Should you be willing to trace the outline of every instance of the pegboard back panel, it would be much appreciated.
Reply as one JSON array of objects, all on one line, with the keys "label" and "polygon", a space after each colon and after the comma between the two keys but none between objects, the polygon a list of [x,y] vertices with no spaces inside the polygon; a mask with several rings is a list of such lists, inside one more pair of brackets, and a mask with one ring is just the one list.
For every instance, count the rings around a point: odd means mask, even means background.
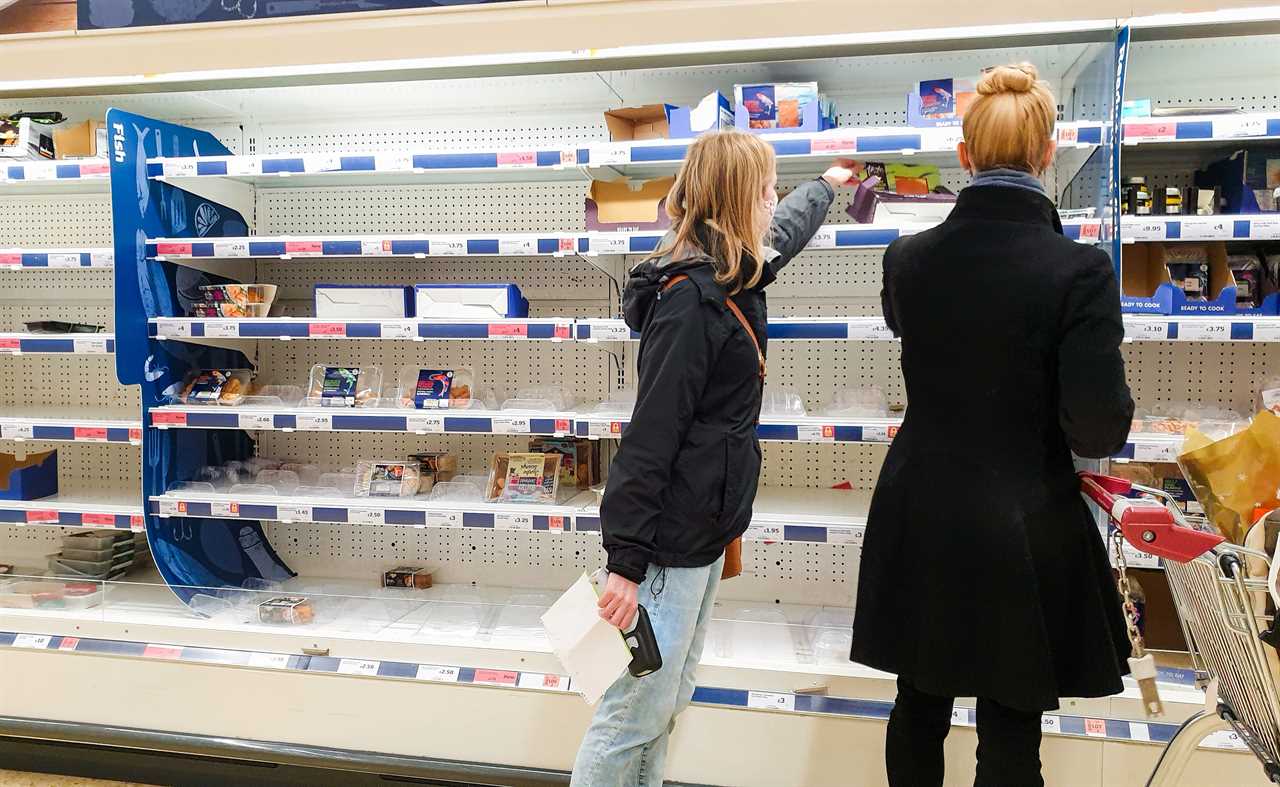
[{"label": "pegboard back panel", "polygon": [[79,415],[83,417],[140,419],[141,409],[138,388],[120,386],[115,379],[114,357],[110,355],[68,355],[46,355],[0,356],[0,414],[14,414],[38,410],[47,415]]},{"label": "pegboard back panel", "polygon": [[4,219],[0,223],[0,247],[43,248],[53,247],[74,248],[98,247],[109,248],[113,245],[111,208],[109,194],[67,195],[13,195],[4,197]]},{"label": "pegboard back panel", "polygon": [[1255,35],[1211,38],[1136,42],[1132,44],[1126,80],[1126,99],[1150,98],[1155,106],[1185,107],[1190,106],[1228,106],[1247,111],[1273,111],[1280,107],[1280,94],[1274,76],[1280,69],[1280,35]]}]

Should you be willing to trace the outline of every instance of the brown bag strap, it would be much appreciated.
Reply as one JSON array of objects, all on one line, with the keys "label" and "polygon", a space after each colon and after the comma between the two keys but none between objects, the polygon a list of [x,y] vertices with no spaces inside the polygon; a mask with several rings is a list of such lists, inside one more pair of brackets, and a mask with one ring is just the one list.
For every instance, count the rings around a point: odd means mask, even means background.
[{"label": "brown bag strap", "polygon": [[[726,294],[725,303],[741,325],[751,340],[756,353],[759,367],[759,376],[761,380],[765,380],[767,372],[766,361],[755,333],[750,324],[741,310],[731,297]],[[686,274],[678,274],[669,278],[662,288],[662,292],[668,290],[677,284],[689,278]]]}]

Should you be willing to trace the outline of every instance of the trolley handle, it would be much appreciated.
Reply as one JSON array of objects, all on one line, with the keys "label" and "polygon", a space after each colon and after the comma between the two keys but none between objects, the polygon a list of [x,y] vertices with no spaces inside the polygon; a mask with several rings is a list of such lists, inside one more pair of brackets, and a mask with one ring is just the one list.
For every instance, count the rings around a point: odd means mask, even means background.
[{"label": "trolley handle", "polygon": [[1134,489],[1134,485],[1128,480],[1090,473],[1080,472],[1081,491],[1098,505],[1118,527],[1126,541],[1137,550],[1179,563],[1188,562],[1212,550],[1226,541],[1220,534],[1203,532],[1180,524],[1166,505],[1151,499],[1131,498],[1122,496]]}]

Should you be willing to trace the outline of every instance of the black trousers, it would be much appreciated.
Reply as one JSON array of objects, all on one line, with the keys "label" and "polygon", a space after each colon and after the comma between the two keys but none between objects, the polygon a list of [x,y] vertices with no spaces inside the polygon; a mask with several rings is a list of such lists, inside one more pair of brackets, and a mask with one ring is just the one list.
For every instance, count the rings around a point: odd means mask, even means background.
[{"label": "black trousers", "polygon": [[[950,729],[954,698],[933,696],[919,691],[903,678],[899,678],[897,699],[889,720],[886,745],[886,762],[890,787],[939,787],[943,784],[945,763],[943,743]],[[975,787],[1043,787],[1039,750],[1041,738],[1041,713],[1011,709],[980,697],[977,701],[977,766]]]}]

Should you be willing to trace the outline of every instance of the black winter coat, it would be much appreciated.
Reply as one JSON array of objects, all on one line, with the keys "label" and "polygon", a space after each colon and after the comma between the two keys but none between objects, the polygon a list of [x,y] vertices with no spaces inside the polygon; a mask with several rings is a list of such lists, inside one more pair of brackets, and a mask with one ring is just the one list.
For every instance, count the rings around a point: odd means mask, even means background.
[{"label": "black winter coat", "polygon": [[1123,335],[1116,275],[1106,253],[1065,239],[1051,200],[1025,189],[987,186],[965,188],[949,218],[936,228],[892,243],[884,258],[883,310],[887,323],[900,339],[908,405],[904,424],[890,447],[871,505],[861,561],[852,660],[904,676],[920,690],[937,696],[987,697],[1009,707],[1033,711],[1057,708],[1059,697],[1096,697],[1120,692],[1129,649],[1119,599],[1100,533],[1079,492],[1071,452],[1087,457],[1108,457],[1124,445],[1134,411],[1120,350]]},{"label": "black winter coat", "polygon": [[[643,581],[648,565],[694,567],[712,564],[749,525],[762,460],[756,430],[763,394],[754,342],[725,304],[726,290],[715,281],[710,257],[701,254],[676,260],[666,258],[640,264],[632,272],[622,297],[627,325],[641,333],[638,355],[637,402],[617,454],[611,464],[601,508],[602,541],[608,554],[607,570],[637,582]],[[767,352],[767,305],[764,290],[784,265],[803,249],[824,220],[833,198],[832,188],[821,180],[803,184],[781,201],[776,210],[770,245],[774,254],[766,264],[759,284],[731,296],[753,328],[762,352]],[[690,278],[663,292],[664,283],[681,272]]]}]

